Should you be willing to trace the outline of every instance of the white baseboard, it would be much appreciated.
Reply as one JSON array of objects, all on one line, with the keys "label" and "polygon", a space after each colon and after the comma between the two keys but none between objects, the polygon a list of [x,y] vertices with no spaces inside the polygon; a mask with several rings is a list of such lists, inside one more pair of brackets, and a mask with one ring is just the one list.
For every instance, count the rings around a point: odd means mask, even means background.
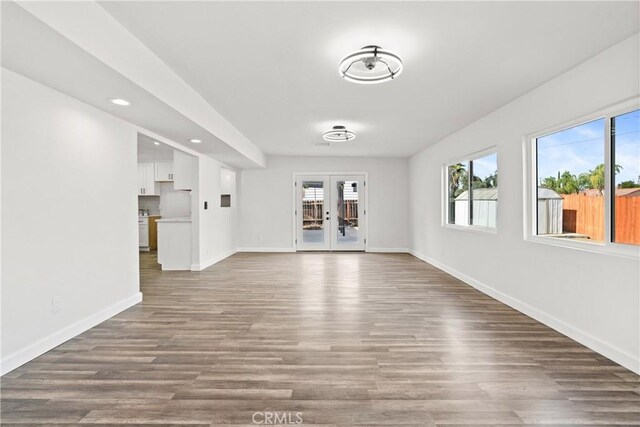
[{"label": "white baseboard", "polygon": [[238,248],[237,251],[240,252],[296,252],[295,248],[291,247],[249,247],[247,248]]},{"label": "white baseboard", "polygon": [[640,375],[640,358],[624,351],[615,346],[608,343],[547,313],[480,282],[442,263],[415,251],[411,250],[410,253],[417,258],[451,275],[493,298],[544,324],[628,369]]},{"label": "white baseboard", "polygon": [[194,266],[198,266],[198,264],[193,264],[190,266],[179,265],[181,264],[174,265],[169,263],[162,263],[161,266],[162,271],[196,271],[198,270],[193,270]]},{"label": "white baseboard", "polygon": [[112,305],[99,312],[89,316],[66,327],[32,344],[25,348],[3,358],[0,363],[0,375],[3,375],[17,368],[78,335],[110,318],[130,307],[142,301],[142,293],[139,292],[134,295]]},{"label": "white baseboard", "polygon": [[377,253],[410,253],[410,250],[407,248],[396,248],[376,247],[370,247],[366,249],[366,252]]},{"label": "white baseboard", "polygon": [[[291,247],[251,247],[247,248],[238,248],[237,252],[296,252],[296,249]],[[407,248],[399,248],[371,247],[366,249],[366,252],[377,253],[410,253],[410,250]]]},{"label": "white baseboard", "polygon": [[191,271],[201,271],[219,262],[236,253],[237,252],[234,248],[234,250],[229,251],[212,259],[201,264],[192,264],[191,267]]}]

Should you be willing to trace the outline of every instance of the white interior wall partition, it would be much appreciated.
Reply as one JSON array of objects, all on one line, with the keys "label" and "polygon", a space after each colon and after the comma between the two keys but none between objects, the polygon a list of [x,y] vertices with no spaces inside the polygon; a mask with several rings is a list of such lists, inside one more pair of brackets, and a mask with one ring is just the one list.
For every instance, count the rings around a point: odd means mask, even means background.
[{"label": "white interior wall partition", "polygon": [[[2,266],[2,287],[1,291],[2,321],[1,372],[5,373],[43,353],[142,300],[139,284],[137,209],[137,127],[8,70],[2,69],[2,149]],[[194,225],[192,270],[200,270],[236,252],[236,202],[229,208],[220,207],[220,195],[222,191],[236,199],[235,173],[209,157],[200,154],[195,162],[191,209]],[[154,137],[179,149],[179,145],[158,136]],[[222,187],[221,174],[229,178]]]},{"label": "white interior wall partition", "polygon": [[[640,373],[640,264],[637,259],[541,244],[524,240],[524,190],[526,184],[523,175],[523,138],[531,133],[578,118],[639,94],[639,39],[636,35],[523,96],[412,157],[410,163],[412,249],[415,255],[455,275],[461,279],[631,369]],[[443,227],[440,201],[443,189],[442,172],[443,164],[493,145],[497,145],[499,185],[497,234],[473,232]]]},{"label": "white interior wall partition", "polygon": [[[231,255],[236,252],[237,224],[236,220],[237,212],[236,202],[235,175],[234,171],[223,168],[223,164],[211,158],[201,155],[198,159],[198,182],[197,189],[192,192],[192,216],[196,229],[196,235],[198,251],[191,270],[199,271]],[[223,192],[231,195],[232,203],[230,207],[221,207],[221,196]],[[229,179],[222,182],[223,176]],[[206,201],[208,208],[203,207]]]},{"label": "white interior wall partition", "polygon": [[400,158],[307,157],[272,156],[267,158],[267,168],[261,169],[242,170],[239,174],[239,205],[238,220],[241,225],[238,229],[238,250],[249,251],[295,251],[294,243],[293,180],[294,173],[315,175],[358,172],[368,173],[367,188],[368,201],[367,222],[368,231],[367,240],[367,251],[378,251],[407,252],[409,243],[408,212],[409,199],[408,182],[408,160]]},{"label": "white interior wall partition", "polygon": [[7,372],[141,300],[138,277],[136,128],[121,120],[5,69],[2,69],[2,324],[2,373]]}]

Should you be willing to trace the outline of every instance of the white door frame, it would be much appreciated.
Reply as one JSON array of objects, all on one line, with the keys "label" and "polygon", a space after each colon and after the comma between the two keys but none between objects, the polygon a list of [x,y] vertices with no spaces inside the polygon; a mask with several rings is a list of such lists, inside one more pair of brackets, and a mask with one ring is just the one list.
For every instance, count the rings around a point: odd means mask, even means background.
[{"label": "white door frame", "polygon": [[364,251],[368,253],[369,237],[368,229],[369,227],[368,214],[369,210],[368,206],[369,200],[369,195],[368,191],[369,187],[368,172],[325,172],[311,171],[309,172],[293,172],[292,175],[291,189],[292,201],[291,219],[292,227],[292,247],[294,252],[297,251],[297,223],[298,223],[296,215],[297,203],[296,182],[300,176],[326,176],[330,177],[335,176],[360,175],[364,176],[364,208],[363,215],[365,216],[364,233]]}]

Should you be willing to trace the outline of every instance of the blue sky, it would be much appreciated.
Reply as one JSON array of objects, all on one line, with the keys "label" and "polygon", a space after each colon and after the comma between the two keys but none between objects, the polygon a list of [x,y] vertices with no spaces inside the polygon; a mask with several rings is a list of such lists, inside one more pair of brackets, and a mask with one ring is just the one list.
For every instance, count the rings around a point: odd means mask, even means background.
[{"label": "blue sky", "polygon": [[496,153],[477,159],[473,159],[473,164],[474,172],[473,170],[474,175],[479,177],[483,179],[492,174],[497,170],[497,155]]},{"label": "blue sky", "polygon": [[[587,172],[599,164],[604,163],[604,132],[605,122],[603,118],[537,139],[538,158],[538,178],[540,179],[550,176],[557,176],[558,171],[563,172],[567,170],[576,175]],[[624,168],[616,177],[616,182],[629,180],[636,181],[640,173],[640,112],[637,110],[616,118],[616,136],[615,140],[616,163]]]}]

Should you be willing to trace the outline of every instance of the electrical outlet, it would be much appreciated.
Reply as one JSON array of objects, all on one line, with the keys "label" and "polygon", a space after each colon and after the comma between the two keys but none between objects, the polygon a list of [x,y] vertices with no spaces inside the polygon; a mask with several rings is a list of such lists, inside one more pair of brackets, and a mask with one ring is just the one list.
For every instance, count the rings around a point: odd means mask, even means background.
[{"label": "electrical outlet", "polygon": [[52,298],[52,312],[57,313],[55,312],[59,312],[62,308],[62,297],[60,296],[56,296]]}]

